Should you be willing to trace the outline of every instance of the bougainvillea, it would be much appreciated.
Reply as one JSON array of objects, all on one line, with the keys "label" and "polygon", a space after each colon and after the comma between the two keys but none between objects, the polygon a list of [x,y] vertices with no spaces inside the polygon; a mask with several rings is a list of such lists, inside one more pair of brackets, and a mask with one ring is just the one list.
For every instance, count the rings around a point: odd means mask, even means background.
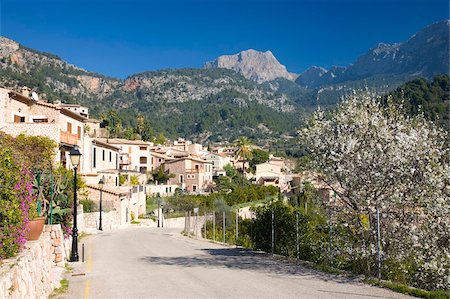
[{"label": "bougainvillea", "polygon": [[54,142],[44,137],[29,137],[21,135],[16,138],[0,132],[0,259],[8,258],[17,254],[26,242],[26,238],[29,219],[33,219],[37,216],[36,205],[36,200],[32,185],[33,180],[33,176],[30,170],[33,167],[46,167],[53,158],[54,152]]},{"label": "bougainvillea", "polygon": [[32,179],[30,171],[24,167],[20,170],[19,166],[13,161],[12,150],[6,147],[0,147],[0,186],[1,184],[0,200],[0,259],[7,258],[13,256],[22,248],[26,241],[28,219],[31,217],[30,212],[35,211],[34,198],[32,191]]},{"label": "bougainvillea", "polygon": [[381,105],[378,99],[365,95],[345,100],[334,113],[327,114],[322,111],[316,112],[309,125],[301,131],[301,139],[308,148],[314,158],[314,166],[324,175],[324,180],[338,196],[334,220],[342,235],[336,237],[335,255],[346,256],[348,260],[366,269],[365,273],[373,273],[376,267],[376,244],[377,240],[376,219],[376,208],[381,211],[381,225],[383,272],[384,277],[400,281],[424,288],[445,289],[450,288],[450,241],[449,237],[450,225],[449,154],[447,134],[421,116],[410,118],[401,113],[403,108],[389,104],[385,107]]}]

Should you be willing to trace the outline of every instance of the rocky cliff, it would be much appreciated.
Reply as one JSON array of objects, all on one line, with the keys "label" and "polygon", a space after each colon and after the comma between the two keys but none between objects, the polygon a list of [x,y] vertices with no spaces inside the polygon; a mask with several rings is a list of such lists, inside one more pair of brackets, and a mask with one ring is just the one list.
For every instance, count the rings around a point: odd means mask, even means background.
[{"label": "rocky cliff", "polygon": [[34,88],[39,88],[38,92],[45,98],[52,100],[56,100],[56,95],[64,95],[66,101],[73,97],[82,98],[92,98],[101,99],[107,97],[110,93],[121,85],[121,81],[116,79],[89,72],[83,69],[70,64],[62,60],[57,56],[53,54],[38,51],[25,47],[14,41],[4,37],[0,37],[0,84],[10,88],[19,88],[24,85]]},{"label": "rocky cliff", "polygon": [[262,52],[251,49],[232,55],[223,55],[213,61],[205,63],[205,68],[222,68],[234,70],[242,75],[246,78],[259,83],[271,81],[277,78],[284,78],[290,80],[295,80],[296,76],[295,74],[289,73],[284,65],[280,64],[271,51]]}]

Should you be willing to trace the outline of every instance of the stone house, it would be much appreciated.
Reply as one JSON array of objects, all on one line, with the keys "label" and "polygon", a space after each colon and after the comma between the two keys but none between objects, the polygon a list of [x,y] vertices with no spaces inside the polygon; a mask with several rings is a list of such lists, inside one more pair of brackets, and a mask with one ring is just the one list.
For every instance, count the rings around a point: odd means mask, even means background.
[{"label": "stone house", "polygon": [[168,184],[171,185],[175,184],[182,189],[194,193],[203,193],[209,191],[213,183],[212,176],[212,163],[208,162],[208,161],[192,157],[185,157],[167,161],[164,165],[165,171],[176,176],[169,179]]},{"label": "stone house", "polygon": [[165,154],[160,153],[153,151],[151,151],[152,167],[152,171],[157,169],[161,166],[167,161],[169,161],[174,159],[176,159]]},{"label": "stone house", "polygon": [[[16,136],[22,133],[34,136],[45,136],[55,141],[59,146],[59,152],[56,156],[56,162],[60,162],[66,167],[71,168],[68,154],[72,148],[78,147],[83,154],[82,159],[85,158],[83,151],[84,122],[88,119],[80,115],[64,108],[58,106],[38,99],[36,93],[30,94],[30,88],[24,87],[20,93],[4,88],[0,88],[0,130],[11,135]],[[83,171],[82,163],[79,167],[79,172]]]}]

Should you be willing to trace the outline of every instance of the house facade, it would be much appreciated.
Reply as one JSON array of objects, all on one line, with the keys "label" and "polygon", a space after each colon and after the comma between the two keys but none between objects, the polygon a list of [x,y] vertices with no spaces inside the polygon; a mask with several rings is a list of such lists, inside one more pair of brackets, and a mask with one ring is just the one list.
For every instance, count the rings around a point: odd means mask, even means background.
[{"label": "house facade", "polygon": [[282,170],[282,166],[277,163],[266,162],[266,163],[257,164],[255,174],[255,183],[260,185],[280,187],[284,192],[288,185],[286,180],[286,176]]},{"label": "house facade", "polygon": [[195,193],[203,193],[209,191],[213,183],[212,176],[212,164],[208,161],[192,157],[186,157],[167,161],[164,165],[165,171],[170,174],[174,174],[175,178],[169,178],[168,185],[176,185],[180,188],[188,192]]},{"label": "house facade", "polygon": [[115,138],[101,138],[97,140],[107,143],[119,148],[120,152],[119,169],[124,170],[139,172],[144,174],[148,171],[152,170],[152,162],[150,149],[152,145],[152,143],[139,140],[130,140]]},{"label": "house facade", "polygon": [[119,186],[119,148],[115,146],[90,137],[86,135],[84,142],[84,153],[90,153],[86,155],[82,161],[83,165],[83,173],[81,174],[87,184],[96,185],[100,179],[103,178],[106,186]]},{"label": "house facade", "polygon": [[[0,127],[2,131],[13,136],[21,134],[36,136],[45,136],[56,142],[59,146],[59,152],[56,156],[56,162],[61,162],[66,168],[71,168],[68,155],[71,149],[75,147],[79,148],[83,155],[84,123],[87,118],[59,106],[36,99],[38,96],[31,97],[30,90],[24,86],[21,93],[16,92],[8,89],[0,88]],[[83,165],[79,165],[79,171],[83,172]]]},{"label": "house facade", "polygon": [[230,157],[224,154],[220,154],[210,153],[205,156],[205,160],[211,163],[212,164],[213,174],[214,177],[222,175],[226,175],[225,171],[224,169],[225,165],[231,165],[231,161]]}]

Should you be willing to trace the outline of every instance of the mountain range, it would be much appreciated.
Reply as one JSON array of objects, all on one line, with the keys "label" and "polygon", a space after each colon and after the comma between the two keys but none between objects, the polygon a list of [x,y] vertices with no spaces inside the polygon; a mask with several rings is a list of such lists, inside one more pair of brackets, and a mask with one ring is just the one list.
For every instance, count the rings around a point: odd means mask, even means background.
[{"label": "mountain range", "polygon": [[5,37],[0,37],[0,84],[8,88],[18,89],[25,85],[35,89],[39,96],[50,101],[61,100],[68,103],[79,103],[89,107],[94,117],[100,117],[112,109],[116,110],[126,126],[134,126],[137,114],[143,114],[156,132],[163,132],[170,137],[183,136],[202,142],[229,140],[241,135],[246,135],[255,139],[274,140],[281,136],[294,134],[305,118],[317,105],[332,106],[355,89],[370,89],[379,93],[391,91],[401,84],[415,77],[429,77],[449,71],[449,35],[450,21],[446,20],[428,26],[413,36],[406,42],[390,45],[382,43],[359,57],[352,65],[327,69],[314,65],[299,75],[289,72],[270,51],[261,52],[251,49],[232,55],[221,56],[205,65],[203,69],[182,69],[151,71],[132,75],[123,80],[87,71],[64,61],[54,54],[36,51]]},{"label": "mountain range", "polygon": [[392,44],[380,43],[358,58],[355,63],[348,66],[333,66],[328,70],[319,66],[312,66],[299,75],[288,72],[285,66],[279,63],[270,51],[260,52],[250,49],[234,55],[223,55],[213,61],[205,63],[205,68],[224,68],[231,69],[241,74],[245,77],[258,83],[271,81],[277,78],[282,78],[294,81],[299,85],[309,88],[316,88],[346,82],[375,78],[380,76],[404,78],[406,80],[419,76],[430,78],[437,74],[449,73],[449,36],[450,20],[445,20],[428,26],[404,42]]}]

